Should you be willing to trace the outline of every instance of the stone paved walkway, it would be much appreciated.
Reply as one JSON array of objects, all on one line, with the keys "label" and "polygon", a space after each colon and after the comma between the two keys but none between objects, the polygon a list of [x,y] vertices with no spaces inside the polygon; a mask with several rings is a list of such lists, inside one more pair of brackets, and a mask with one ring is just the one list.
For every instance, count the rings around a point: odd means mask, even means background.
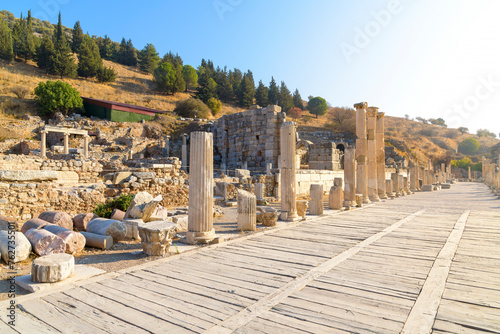
[{"label": "stone paved walkway", "polygon": [[6,303],[1,303],[0,333],[174,333],[192,332],[223,333],[338,333],[347,332],[374,333],[453,333],[500,332],[500,203],[482,183],[453,184],[452,189],[429,193],[421,193],[379,203],[349,212],[328,214],[283,228],[217,245],[86,280],[60,290],[18,298],[17,320],[14,329],[6,325]]}]

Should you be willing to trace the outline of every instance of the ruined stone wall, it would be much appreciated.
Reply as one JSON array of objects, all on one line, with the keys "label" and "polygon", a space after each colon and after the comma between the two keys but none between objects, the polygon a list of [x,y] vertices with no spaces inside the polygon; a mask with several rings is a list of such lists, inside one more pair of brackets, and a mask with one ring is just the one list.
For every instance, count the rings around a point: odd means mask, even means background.
[{"label": "ruined stone wall", "polygon": [[309,194],[310,186],[312,184],[323,184],[323,190],[328,193],[331,187],[332,187],[334,182],[334,178],[344,178],[344,174],[343,170],[339,171],[319,170],[298,170],[296,174],[296,180],[297,186],[296,191],[298,196],[301,195],[305,195]]},{"label": "ruined stone wall", "polygon": [[248,169],[252,171],[265,171],[267,163],[272,163],[275,169],[278,165],[278,159],[280,152],[280,127],[287,116],[282,112],[280,107],[271,105],[265,108],[254,109],[243,112],[230,115],[225,115],[216,121],[213,127],[214,139],[214,162],[219,168],[221,163],[225,163],[227,169],[232,170],[242,167],[242,162],[246,161]]},{"label": "ruined stone wall", "polygon": [[309,150],[309,169],[322,170],[326,170],[337,171],[342,169],[341,160],[342,156],[342,152],[336,148],[336,143],[330,142],[328,143],[310,145]]}]

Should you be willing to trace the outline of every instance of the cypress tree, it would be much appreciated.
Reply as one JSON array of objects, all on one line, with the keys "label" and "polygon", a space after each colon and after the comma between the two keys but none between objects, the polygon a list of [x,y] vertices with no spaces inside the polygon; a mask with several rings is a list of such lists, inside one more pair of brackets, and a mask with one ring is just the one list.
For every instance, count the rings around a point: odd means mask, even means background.
[{"label": "cypress tree", "polygon": [[304,110],[304,107],[302,99],[300,94],[298,90],[299,89],[296,89],[293,95],[293,101],[294,107],[301,108],[299,109]]},{"label": "cypress tree", "polygon": [[6,60],[7,61],[11,61],[14,57],[13,50],[12,35],[11,30],[10,30],[5,22],[0,22],[0,59]]},{"label": "cypress tree", "polygon": [[148,44],[140,51],[139,56],[139,66],[141,70],[149,73],[153,73],[153,72],[158,65],[160,58],[153,44]]},{"label": "cypress tree", "polygon": [[76,70],[77,68],[73,57],[71,53],[71,49],[62,29],[61,17],[61,13],[59,13],[58,23],[54,37],[54,47],[55,51],[53,57],[51,57],[51,64],[49,73],[58,75],[62,78],[63,76],[67,76],[72,77],[76,76]]},{"label": "cypress tree", "polygon": [[274,105],[278,103],[279,98],[279,94],[280,92],[273,76],[269,85],[268,97],[268,101],[269,103]]},{"label": "cypress tree", "polygon": [[253,103],[254,98],[255,94],[255,87],[253,81],[253,76],[252,74],[249,70],[243,77],[240,87],[238,96],[239,104],[244,107],[250,107]]},{"label": "cypress tree", "polygon": [[175,94],[176,92],[180,92],[184,91],[186,87],[186,83],[183,77],[182,70],[182,66],[175,66],[175,70],[176,78],[174,85],[173,92],[171,93]]},{"label": "cypress tree", "polygon": [[198,76],[199,77],[198,82],[199,87],[196,96],[204,102],[206,102],[213,97],[217,98],[217,84],[213,78],[211,78],[207,72],[206,68],[200,66]]},{"label": "cypress tree", "polygon": [[89,77],[96,77],[99,72],[103,66],[103,63],[97,46],[93,39],[89,35],[84,35],[84,39],[79,48],[78,61],[78,75],[86,78]]},{"label": "cypress tree", "polygon": [[124,37],[122,40],[120,44],[118,54],[116,59],[120,64],[124,65],[133,66],[137,65],[137,56],[135,48],[134,48],[131,40],[130,38],[127,42]]},{"label": "cypress tree", "polygon": [[269,103],[268,96],[268,89],[263,83],[261,79],[260,81],[255,94],[256,104],[257,104],[262,107],[266,107]]},{"label": "cypress tree", "polygon": [[48,34],[45,34],[42,39],[41,43],[37,50],[37,64],[40,69],[44,69],[46,73],[51,73],[51,65],[52,57],[54,57],[55,53],[54,45],[51,39]]},{"label": "cypress tree", "polygon": [[293,103],[293,98],[285,83],[282,80],[279,95],[279,104],[278,104],[282,109],[283,112],[288,113],[289,110],[294,106]]},{"label": "cypress tree", "polygon": [[79,21],[77,21],[74,26],[74,28],[72,34],[72,39],[71,48],[73,53],[78,53],[81,45],[83,43],[84,39],[84,35]]},{"label": "cypress tree", "polygon": [[28,11],[28,17],[25,19],[23,19],[22,14],[19,20],[17,20],[14,26],[13,31],[12,40],[13,38],[13,51],[16,56],[22,58],[27,62],[27,60],[33,58],[35,51],[35,46],[34,42],[32,26],[31,11]]}]

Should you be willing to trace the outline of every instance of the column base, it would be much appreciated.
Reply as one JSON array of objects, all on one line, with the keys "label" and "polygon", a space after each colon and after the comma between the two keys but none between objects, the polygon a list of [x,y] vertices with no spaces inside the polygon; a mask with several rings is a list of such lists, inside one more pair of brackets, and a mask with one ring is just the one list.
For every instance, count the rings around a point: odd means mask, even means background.
[{"label": "column base", "polygon": [[380,197],[377,195],[370,195],[369,198],[370,201],[373,202],[378,202],[380,201]]},{"label": "column base", "polygon": [[370,204],[371,202],[368,196],[363,196],[362,203],[365,204]]},{"label": "column base", "polygon": [[280,215],[280,220],[282,221],[289,222],[293,222],[298,221],[302,219],[297,213],[293,213],[289,214],[288,212],[282,212]]},{"label": "column base", "polygon": [[352,206],[355,206],[355,202],[354,205],[352,201],[343,201],[343,206],[346,210],[350,210]]},{"label": "column base", "polygon": [[381,200],[383,199],[387,199],[390,197],[385,193],[379,193],[379,195],[378,195]]},{"label": "column base", "polygon": [[209,243],[216,238],[215,231],[213,228],[211,231],[205,232],[194,232],[190,231],[186,232],[186,242],[189,244],[205,244]]}]

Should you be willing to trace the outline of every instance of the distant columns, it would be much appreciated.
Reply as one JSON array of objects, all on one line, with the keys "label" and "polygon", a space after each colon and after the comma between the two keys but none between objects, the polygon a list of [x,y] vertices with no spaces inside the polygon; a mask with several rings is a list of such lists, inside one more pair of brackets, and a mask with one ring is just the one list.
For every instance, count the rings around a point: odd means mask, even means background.
[{"label": "distant columns", "polygon": [[367,138],[368,178],[368,193],[370,201],[381,201],[378,195],[378,191],[377,162],[377,151],[376,130],[378,107],[369,107],[367,113]]},{"label": "distant columns", "polygon": [[334,186],[330,188],[329,197],[329,209],[340,210],[342,209],[344,200],[344,191],[342,187],[343,183],[343,182],[342,178],[335,178],[334,181]]},{"label": "distant columns", "polygon": [[280,132],[281,178],[281,220],[288,221],[298,220],[296,201],[296,127],[294,122],[285,122],[281,125]]},{"label": "distant columns", "polygon": [[69,133],[65,132],[67,133],[64,133],[64,154],[69,154]]},{"label": "distant columns", "polygon": [[46,157],[46,141],[47,131],[43,130],[41,132],[41,155],[42,157]]},{"label": "distant columns", "polygon": [[471,168],[469,165],[468,170],[468,180],[470,181],[472,179],[471,174]]},{"label": "distant columns", "polygon": [[413,192],[417,192],[418,190],[417,181],[418,183],[418,174],[417,176],[418,170],[418,166],[414,164],[413,163],[410,167],[410,191]]},{"label": "distant columns", "polygon": [[89,140],[90,136],[86,135],[84,137],[84,158],[87,159],[89,158]]},{"label": "distant columns", "polygon": [[256,200],[259,201],[263,201],[264,199],[264,184],[262,183],[256,183],[255,186],[255,192]]},{"label": "distant columns", "polygon": [[164,138],[164,145],[165,145],[162,151],[162,153],[163,157],[167,157],[168,159],[170,152],[170,146],[169,142],[170,136],[168,135],[167,134]]},{"label": "distant columns", "polygon": [[248,161],[242,161],[241,166],[242,169],[246,170],[248,169],[247,162]]},{"label": "distant columns", "polygon": [[[387,179],[385,180],[386,188],[386,194],[392,199],[394,199],[395,195],[395,194],[393,190],[392,179]],[[392,177],[392,174],[391,175]]]},{"label": "distant columns", "polygon": [[323,184],[311,184],[310,187],[310,194],[311,200],[309,203],[309,211],[311,215],[322,215],[323,213]]},{"label": "distant columns", "polygon": [[381,112],[377,112],[376,129],[376,151],[377,173],[377,183],[378,195],[380,199],[387,199],[388,197],[386,193],[386,187],[385,162],[385,133],[384,117],[385,113]]},{"label": "distant columns", "polygon": [[344,156],[344,201],[343,205],[347,210],[351,207],[356,205],[356,177],[355,175],[356,171],[355,148],[349,147],[345,149]]},{"label": "distant columns", "polygon": [[363,203],[370,203],[368,195],[368,186],[367,181],[368,177],[367,162],[367,139],[366,120],[366,116],[367,102],[362,102],[354,105],[356,109],[356,161],[357,161],[356,184],[357,193],[363,195]]},{"label": "distant columns", "polygon": [[182,163],[181,167],[185,172],[187,169],[188,164],[187,147],[187,139],[188,135],[185,133],[183,134],[182,135],[182,157],[181,155]]},{"label": "distant columns", "polygon": [[266,175],[271,175],[272,165],[272,163],[267,163],[266,166]]},{"label": "distant columns", "polygon": [[189,187],[188,233],[186,231],[186,239],[189,244],[204,243],[210,243],[215,237],[215,231],[213,227],[213,137],[212,133],[204,132],[192,132],[191,137]]},{"label": "distant columns", "polygon": [[399,182],[399,172],[395,172],[397,173],[391,173],[392,187],[392,192],[393,192],[395,197],[399,197],[401,196]]}]

